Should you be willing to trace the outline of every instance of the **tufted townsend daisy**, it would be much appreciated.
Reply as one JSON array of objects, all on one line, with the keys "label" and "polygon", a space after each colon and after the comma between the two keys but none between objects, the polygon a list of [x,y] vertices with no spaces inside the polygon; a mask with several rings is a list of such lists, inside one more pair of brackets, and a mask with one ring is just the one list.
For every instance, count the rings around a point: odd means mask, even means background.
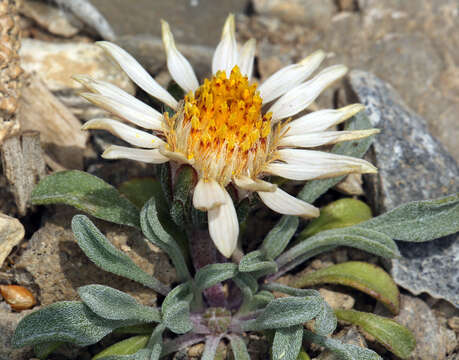
[{"label": "tufted townsend daisy", "polygon": [[101,155],[108,159],[128,159],[157,164],[171,161],[191,165],[199,177],[193,193],[194,208],[207,212],[209,233],[218,250],[226,257],[230,257],[236,248],[239,230],[235,207],[226,187],[231,183],[243,193],[256,192],[265,205],[278,213],[311,218],[320,215],[317,208],[288,194],[276,185],[262,179],[266,176],[274,175],[293,180],[311,180],[353,173],[376,173],[376,168],[365,160],[311,149],[330,144],[362,138],[377,133],[377,129],[353,131],[336,131],[328,129],[351,117],[364,108],[362,104],[354,104],[338,109],[325,109],[298,116],[300,112],[308,108],[325,88],[345,75],[348,69],[342,65],[327,67],[312,77],[325,57],[325,53],[319,50],[297,63],[282,68],[259,85],[252,77],[256,43],[253,38],[240,47],[236,44],[234,15],[229,15],[223,28],[222,37],[213,56],[211,77],[199,83],[192,67],[176,46],[168,24],[162,20],[162,37],[167,59],[167,66],[172,78],[187,94],[179,102],[152,78],[131,55],[113,43],[103,41],[98,43],[120,66],[135,83],[146,92],[174,110],[173,114],[160,112],[107,82],[91,79],[85,76],[74,76],[90,91],[82,94],[86,99],[104,109],[123,122],[110,118],[99,118],[88,121],[82,129],[102,129],[108,131],[135,147],[111,146]]}]

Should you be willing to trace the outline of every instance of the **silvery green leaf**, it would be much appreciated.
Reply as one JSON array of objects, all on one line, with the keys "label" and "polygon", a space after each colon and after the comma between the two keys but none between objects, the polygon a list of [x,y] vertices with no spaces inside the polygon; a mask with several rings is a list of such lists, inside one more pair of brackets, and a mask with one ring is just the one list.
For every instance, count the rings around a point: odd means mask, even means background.
[{"label": "silvery green leaf", "polygon": [[206,340],[203,355],[202,354],[201,360],[214,360],[219,342],[220,342],[221,336],[208,336]]},{"label": "silvery green leaf", "polygon": [[243,324],[243,329],[246,331],[257,331],[269,329],[275,329],[302,324],[312,319],[318,315],[321,310],[322,304],[322,298],[315,296],[309,296],[307,297],[291,297],[279,298],[272,300],[255,320],[248,321]]},{"label": "silvery green leaf", "polygon": [[255,294],[250,301],[245,307],[244,312],[254,311],[257,310],[265,308],[274,298],[274,295],[269,291],[262,290]]},{"label": "silvery green leaf", "polygon": [[262,271],[269,274],[277,271],[277,265],[274,261],[266,259],[265,255],[259,250],[257,250],[247,254],[243,256],[239,264],[239,272],[258,272]]},{"label": "silvery green leaf", "polygon": [[332,351],[339,359],[346,360],[383,360],[378,354],[371,350],[365,348],[350,344],[345,344],[339,341],[325,336],[319,335],[307,330],[304,330],[304,339],[310,342],[317,344],[326,348]]},{"label": "silvery green leaf", "polygon": [[80,247],[87,257],[95,264],[104,270],[115,274],[138,282],[150,288],[163,295],[168,294],[169,288],[158,280],[146,273],[141,269],[124,253],[119,250],[114,246],[106,238],[86,216],[82,215],[75,215],[72,220],[72,229],[75,236]]},{"label": "silvery green leaf", "polygon": [[231,263],[217,263],[205,266],[198,270],[195,276],[195,287],[199,290],[197,291],[202,291],[208,288],[221,282],[232,278],[236,276],[238,272],[238,268],[237,264]]},{"label": "silvery green leaf", "polygon": [[45,343],[40,343],[34,346],[34,350],[35,356],[41,360],[46,360],[49,355],[65,343],[61,342],[47,342]]},{"label": "silvery green leaf", "polygon": [[190,303],[192,301],[193,297],[191,286],[191,282],[187,282],[181,284],[177,286],[168,293],[162,304],[162,312],[167,311],[167,308],[178,302],[183,301]]},{"label": "silvery green leaf", "polygon": [[301,289],[290,287],[289,286],[274,282],[270,282],[262,285],[262,289],[270,291],[274,291],[283,293],[288,295],[295,296],[303,297],[308,296],[316,296],[320,297],[320,293],[318,291],[311,289]]},{"label": "silvery green leaf", "polygon": [[134,322],[130,321],[116,320],[110,320],[102,318],[97,315],[81,302],[77,301],[65,301],[63,302],[58,302],[27,315],[19,322],[12,339],[12,345],[17,348],[25,346],[35,345],[45,342],[69,342],[79,346],[86,346],[97,342],[115,329],[122,326],[132,325]]},{"label": "silvery green leaf", "polygon": [[169,329],[173,332],[177,334],[183,334],[190,331],[193,327],[190,317],[190,306],[189,302],[183,301],[178,301],[167,306],[162,309],[163,320],[163,324]]},{"label": "silvery green leaf", "polygon": [[78,294],[85,304],[96,314],[104,318],[114,320],[137,320],[140,322],[161,322],[160,310],[140,304],[131,296],[119,290],[103,285],[89,285],[78,288]]},{"label": "silvery green leaf", "polygon": [[203,342],[205,340],[205,336],[201,334],[197,334],[193,332],[192,332],[176,337],[172,340],[164,342],[161,357],[167,356],[180,350],[191,346],[197,343]]},{"label": "silvery green leaf", "polygon": [[[308,181],[298,195],[298,198],[309,203],[313,203],[317,198],[329,189],[340,182],[346,176],[341,176],[332,178]],[[369,137],[358,140],[342,142],[333,146],[331,152],[337,154],[361,158],[366,153],[374,138],[374,136],[369,136]],[[348,120],[344,130],[359,130],[372,128],[372,126],[364,111],[361,111],[349,120]]]},{"label": "silvery green leaf", "polygon": [[360,227],[381,232],[392,238],[399,240],[413,242],[422,242],[431,240],[455,233],[459,231],[459,192],[448,196],[433,200],[416,201],[404,204],[390,211],[358,225]]},{"label": "silvery green leaf", "polygon": [[314,327],[314,332],[320,335],[328,335],[332,334],[335,330],[337,326],[337,319],[333,310],[324,299],[322,302],[322,308],[315,320]]},{"label": "silvery green leaf", "polygon": [[274,259],[282,253],[295,233],[299,223],[298,217],[294,216],[283,216],[267,235],[263,241],[260,249],[265,255],[266,259]]},{"label": "silvery green leaf", "polygon": [[302,340],[303,336],[303,324],[293,326],[276,330],[272,347],[272,360],[296,360],[301,349]]},{"label": "silvery green leaf", "polygon": [[166,201],[170,204],[172,200],[172,184],[171,171],[170,164],[171,163],[167,162],[162,164],[157,165],[156,170],[157,168],[157,176],[159,179],[161,186],[162,191],[164,195]]},{"label": "silvery green leaf", "polygon": [[99,178],[88,173],[76,170],[72,170],[54,173],[42,179],[32,192],[30,200],[32,204],[38,205],[55,204],[65,204],[70,205],[91,215],[98,218],[119,224],[139,227],[139,211],[134,204],[122,196],[115,188]]},{"label": "silvery green leaf", "polygon": [[237,287],[241,290],[243,297],[243,301],[238,312],[240,314],[245,312],[249,308],[254,295],[258,290],[258,282],[254,277],[247,273],[239,273],[232,279]]},{"label": "silvery green leaf", "polygon": [[250,360],[250,357],[244,340],[240,337],[234,334],[229,336],[228,337],[230,341],[231,347],[234,357],[235,360]]},{"label": "silvery green leaf", "polygon": [[393,258],[400,256],[397,246],[393,240],[385,234],[372,230],[353,226],[346,228],[327,230],[310,237],[306,241],[302,241],[288,250],[277,259],[277,263],[282,266],[301,256],[310,252],[314,252],[316,249],[328,246],[347,246],[357,248],[382,257]]},{"label": "silvery green leaf", "polygon": [[180,248],[176,241],[167,230],[168,215],[166,207],[165,201],[159,193],[158,196],[152,197],[145,205],[141,211],[140,217],[141,227],[143,233],[149,241],[167,253],[175,267],[177,273],[178,281],[182,282],[190,279],[191,277],[187,265]]}]

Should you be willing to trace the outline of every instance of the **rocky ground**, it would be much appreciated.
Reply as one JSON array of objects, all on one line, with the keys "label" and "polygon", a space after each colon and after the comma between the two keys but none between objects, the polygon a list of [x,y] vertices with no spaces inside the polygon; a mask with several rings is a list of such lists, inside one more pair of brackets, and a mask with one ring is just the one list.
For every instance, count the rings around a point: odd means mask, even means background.
[{"label": "rocky ground", "polygon": [[[369,154],[379,171],[379,176],[365,179],[361,197],[371,205],[375,213],[384,212],[406,201],[433,198],[458,191],[459,126],[459,6],[456,0],[223,0],[189,0],[152,1],[95,0],[91,1],[113,28],[117,36],[115,41],[127,49],[165,86],[170,82],[161,41],[159,18],[169,21],[180,48],[196,69],[200,79],[209,74],[213,48],[219,39],[223,22],[229,12],[236,13],[238,40],[257,39],[256,75],[261,81],[282,66],[298,61],[318,48],[327,52],[326,65],[342,63],[353,69],[346,80],[328,90],[318,100],[318,107],[336,107],[356,101],[365,104],[371,123],[382,130]],[[54,6],[52,2],[27,0],[20,9],[20,25],[23,37],[19,54],[24,74],[21,98],[18,109],[22,130],[39,131],[44,152],[43,172],[37,171],[40,175],[65,169],[81,169],[98,176],[116,186],[129,178],[155,175],[151,167],[127,161],[107,162],[99,158],[101,150],[116,139],[104,133],[95,133],[90,137],[79,130],[82,123],[103,113],[78,96],[79,86],[70,76],[80,73],[115,83],[129,93],[144,96],[118,67],[108,61],[93,41],[110,37],[96,26],[93,30],[67,8]],[[77,299],[76,287],[95,282],[109,284],[116,281],[118,288],[131,294],[146,305],[155,304],[156,297],[141,287],[98,270],[85,257],[74,242],[69,223],[75,211],[62,206],[42,208],[22,208],[18,205],[24,198],[22,188],[12,182],[5,161],[0,176],[0,285],[19,284],[30,290],[41,306],[62,300]],[[426,244],[400,245],[404,258],[385,265],[402,289],[402,310],[396,319],[414,331],[418,346],[410,359],[456,359],[458,355],[459,310],[458,234]],[[146,271],[169,283],[175,279],[174,271],[163,253],[146,245],[137,231],[99,221],[98,225],[111,241]],[[33,358],[31,349],[11,350],[9,341],[16,324],[28,310],[17,313],[0,298],[0,359],[21,360]],[[323,296],[337,307],[362,309],[385,315],[383,308],[356,291],[328,286],[320,290]],[[355,250],[342,249],[317,259],[307,265],[316,269],[349,260],[380,261]],[[352,327],[341,326],[338,335],[345,341],[375,348],[386,360],[396,358]],[[86,359],[102,348],[101,344],[82,352],[66,349],[56,359],[73,358]],[[198,358],[202,352],[202,343],[176,355],[175,359]],[[266,356],[267,343],[254,337],[248,345],[252,352]],[[330,354],[322,353],[317,359],[331,359]],[[357,179],[357,193],[362,190]]]}]

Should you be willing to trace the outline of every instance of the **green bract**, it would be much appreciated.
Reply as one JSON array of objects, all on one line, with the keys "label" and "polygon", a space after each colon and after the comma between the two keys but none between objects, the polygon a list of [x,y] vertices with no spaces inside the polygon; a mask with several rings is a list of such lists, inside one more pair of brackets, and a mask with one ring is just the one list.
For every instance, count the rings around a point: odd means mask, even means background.
[{"label": "green bract", "polygon": [[[169,164],[159,166],[158,179],[141,179],[125,182],[118,190],[94,176],[76,170],[53,174],[39,184],[31,197],[34,204],[66,203],[98,218],[139,228],[146,239],[168,255],[177,272],[176,285],[164,284],[138,267],[128,256],[113,245],[85,215],[78,215],[73,218],[72,227],[77,243],[90,260],[103,270],[137,281],[159,294],[160,307],[145,307],[129,295],[111,287],[99,285],[87,285],[78,289],[81,301],[59,302],[23,317],[11,342],[17,347],[32,345],[40,358],[44,358],[63,342],[83,346],[96,343],[112,332],[135,335],[118,342],[96,355],[94,359],[122,359],[155,360],[200,342],[205,343],[202,360],[214,360],[220,340],[227,339],[236,360],[250,360],[245,333],[253,331],[272,339],[272,358],[282,360],[308,359],[306,343],[313,342],[332,351],[339,359],[360,360],[381,359],[376,353],[368,349],[342,343],[328,336],[336,330],[337,319],[356,324],[399,357],[406,358],[415,344],[408,330],[391,320],[355,311],[332,310],[316,290],[301,288],[323,283],[330,283],[351,286],[380,300],[395,314],[399,309],[399,291],[388,274],[376,266],[360,262],[347,262],[292,278],[288,286],[275,281],[283,274],[314,256],[339,246],[354,247],[385,258],[395,258],[401,256],[394,239],[406,241],[426,241],[459,231],[459,195],[451,195],[442,199],[409,203],[372,219],[367,206],[355,200],[347,200],[329,205],[323,215],[303,232],[297,232],[301,224],[297,217],[283,216],[256,249],[239,256],[237,262],[223,262],[216,257],[214,263],[200,264],[189,250],[189,244],[205,227],[205,215],[191,206],[191,194],[195,182],[193,169],[184,166],[172,178]],[[312,202],[341,179],[310,181],[299,194],[300,199]],[[336,145],[332,151],[341,154],[362,157],[372,141],[368,138]],[[349,129],[367,128],[370,124],[364,114],[358,114],[348,125]],[[246,218],[249,208],[247,200],[238,209],[239,221]],[[306,331],[303,324],[312,320],[309,327]],[[200,250],[212,252],[208,245]],[[275,298],[280,292],[286,296]]]}]

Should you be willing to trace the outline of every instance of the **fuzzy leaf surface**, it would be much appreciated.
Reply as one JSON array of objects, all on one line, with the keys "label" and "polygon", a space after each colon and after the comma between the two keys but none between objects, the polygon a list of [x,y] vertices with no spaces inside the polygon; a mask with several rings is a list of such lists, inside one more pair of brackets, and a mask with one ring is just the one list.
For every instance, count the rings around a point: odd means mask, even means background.
[{"label": "fuzzy leaf surface", "polygon": [[78,294],[85,304],[96,314],[104,318],[114,320],[137,320],[140,322],[161,322],[161,316],[159,310],[151,307],[145,306],[139,303],[130,295],[116,289],[102,285],[89,285],[78,288]]},{"label": "fuzzy leaf surface", "polygon": [[163,309],[163,324],[169,329],[173,332],[177,334],[183,334],[190,331],[193,327],[190,317],[190,306],[189,302],[183,301],[178,301],[164,308]]},{"label": "fuzzy leaf surface", "polygon": [[433,200],[428,200],[412,202],[404,204],[390,211],[358,225],[360,227],[381,232],[394,239],[411,242],[423,242],[428,241],[455,233],[459,231],[459,192],[448,196]]},{"label": "fuzzy leaf surface", "polygon": [[337,326],[337,319],[332,308],[328,304],[324,299],[322,302],[322,308],[315,320],[314,326],[314,330],[316,334],[323,335],[328,335],[332,334],[335,330]]},{"label": "fuzzy leaf surface", "polygon": [[204,290],[223,281],[230,279],[234,277],[238,274],[238,268],[237,264],[231,263],[217,263],[207,265],[198,270],[195,276],[195,287],[200,291]]},{"label": "fuzzy leaf surface", "polygon": [[415,348],[416,342],[414,337],[410,330],[393,320],[369,313],[352,310],[335,310],[338,319],[358,326],[367,333],[371,335],[386,348],[397,356],[403,359],[407,359]]},{"label": "fuzzy leaf surface", "polygon": [[19,322],[12,339],[12,345],[17,348],[25,346],[34,345],[46,342],[68,342],[80,346],[86,346],[97,342],[115,329],[122,326],[132,325],[134,322],[103,319],[97,315],[81,302],[77,301],[66,301],[59,302],[38,310],[26,316]]},{"label": "fuzzy leaf surface", "polygon": [[272,347],[272,356],[273,360],[296,360],[299,354],[300,353],[303,335],[303,325],[297,325],[286,328],[283,328],[276,330]]},{"label": "fuzzy leaf surface", "polygon": [[313,286],[325,283],[349,286],[357,289],[373,297],[384,304],[392,313],[396,314],[399,312],[400,294],[397,286],[391,277],[381,268],[372,264],[356,261],[350,261],[325,268],[300,276],[294,276],[289,284],[291,286],[300,288]]},{"label": "fuzzy leaf surface", "polygon": [[148,177],[143,178],[136,178],[123,182],[117,189],[138,208],[140,214],[140,210],[149,199],[157,194],[159,185],[156,179]]},{"label": "fuzzy leaf surface", "polygon": [[292,216],[283,216],[278,222],[266,236],[262,244],[260,249],[265,255],[266,259],[274,259],[278,256],[284,251],[291,239],[295,233],[299,223],[298,217]]},{"label": "fuzzy leaf surface", "polygon": [[302,324],[316,317],[321,310],[322,302],[322,298],[315,296],[309,296],[307,297],[292,297],[278,298],[271,301],[256,319],[244,323],[243,328],[248,331],[257,331],[269,329],[275,329],[294,326],[295,325]]},{"label": "fuzzy leaf surface", "polygon": [[127,255],[116,248],[97,228],[85,215],[75,215],[72,220],[72,230],[77,240],[78,244],[88,258],[96,265],[104,270],[140,283],[150,288],[165,296],[169,290],[168,287],[163,284],[158,280],[146,273],[135,264]]},{"label": "fuzzy leaf surface", "polygon": [[247,347],[243,339],[240,337],[236,335],[231,335],[229,336],[231,347],[234,357],[235,360],[250,360],[250,356],[248,352]]},{"label": "fuzzy leaf surface", "polygon": [[273,273],[277,271],[277,264],[273,261],[266,258],[264,254],[260,250],[256,250],[247,254],[243,256],[239,264],[239,271],[244,273],[255,272],[263,272],[264,274],[268,273]]},{"label": "fuzzy leaf surface", "polygon": [[32,204],[38,205],[57,204],[65,204],[70,205],[95,217],[115,223],[139,228],[139,211],[136,206],[120,194],[118,190],[101,179],[86,172],[75,170],[70,170],[54,173],[42,179],[32,192],[30,200]]},{"label": "fuzzy leaf surface", "polygon": [[168,216],[165,201],[161,194],[158,191],[157,196],[151,198],[145,205],[141,211],[140,217],[141,227],[143,233],[149,241],[167,253],[175,267],[179,281],[181,282],[189,280],[191,276],[182,252],[177,242],[171,234],[171,224],[168,225]]}]

